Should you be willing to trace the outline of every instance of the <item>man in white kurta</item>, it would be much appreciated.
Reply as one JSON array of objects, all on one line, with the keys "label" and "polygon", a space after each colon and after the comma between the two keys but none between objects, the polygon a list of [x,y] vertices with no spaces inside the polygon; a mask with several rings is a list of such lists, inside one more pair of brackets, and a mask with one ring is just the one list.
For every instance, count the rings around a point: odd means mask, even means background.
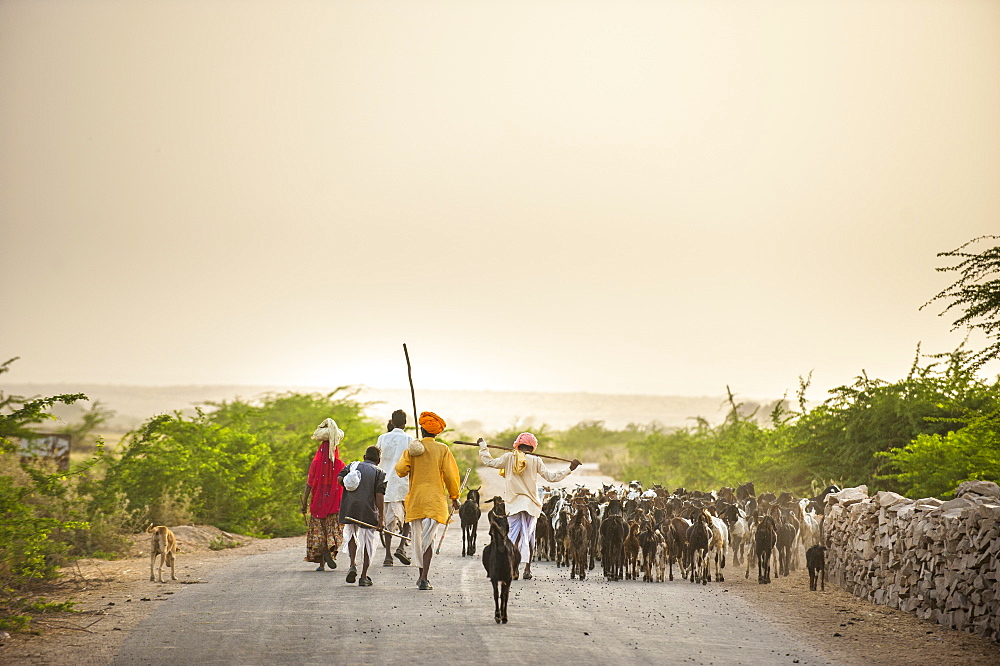
[{"label": "man in white kurta", "polygon": [[530,433],[521,433],[514,442],[514,450],[494,459],[489,452],[486,441],[479,438],[481,462],[486,466],[499,469],[506,482],[505,503],[508,515],[509,537],[519,550],[524,567],[524,579],[531,579],[530,563],[535,541],[535,529],[538,517],[542,511],[542,504],[538,497],[537,480],[539,476],[549,482],[560,482],[582,463],[574,458],[568,469],[556,472],[548,470],[541,458],[530,454],[537,446],[537,439]]},{"label": "man in white kurta", "polygon": [[[390,423],[394,428],[379,437],[376,446],[381,450],[381,460],[378,466],[386,472],[387,484],[384,500],[384,512],[385,528],[409,536],[409,524],[405,522],[404,502],[409,488],[408,477],[399,477],[394,470],[395,466],[402,454],[407,448],[412,439],[405,433],[406,415],[402,410],[396,410],[392,415]],[[383,566],[392,566],[391,544],[392,536],[383,533],[383,540],[386,550]],[[410,564],[410,559],[404,551],[404,540],[401,539],[394,555],[400,562],[406,565]]]}]

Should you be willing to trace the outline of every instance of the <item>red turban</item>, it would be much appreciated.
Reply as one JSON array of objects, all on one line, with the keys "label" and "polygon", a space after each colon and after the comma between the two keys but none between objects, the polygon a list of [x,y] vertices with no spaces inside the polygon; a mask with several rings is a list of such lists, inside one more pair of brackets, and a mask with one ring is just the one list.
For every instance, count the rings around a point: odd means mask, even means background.
[{"label": "red turban", "polygon": [[437,435],[444,431],[446,427],[446,422],[439,416],[432,412],[426,411],[421,413],[418,421],[420,426],[425,430],[432,435]]}]

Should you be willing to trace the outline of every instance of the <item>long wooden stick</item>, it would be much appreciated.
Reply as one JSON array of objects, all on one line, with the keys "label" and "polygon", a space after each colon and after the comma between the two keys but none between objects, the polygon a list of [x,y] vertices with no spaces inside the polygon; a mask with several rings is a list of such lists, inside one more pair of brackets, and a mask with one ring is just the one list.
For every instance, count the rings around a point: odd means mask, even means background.
[{"label": "long wooden stick", "polygon": [[[452,507],[448,522],[446,523],[437,547],[434,554],[439,554],[441,546],[445,537],[448,527],[450,524],[454,515],[454,507]],[[459,497],[461,497],[462,491],[466,488],[468,480],[472,470],[471,466],[467,471],[459,490]]]},{"label": "long wooden stick", "polygon": [[412,368],[408,352],[407,345],[403,343],[404,354],[406,359],[408,376],[412,402],[414,418],[415,439],[420,439],[419,424],[419,414],[417,411],[415,397],[415,393],[412,375]]},{"label": "long wooden stick", "polygon": [[378,528],[377,526],[366,523],[351,517],[345,517],[345,519],[357,524],[389,535],[398,537],[405,540],[410,541],[411,538],[391,531],[383,528]]},{"label": "long wooden stick", "polygon": [[[572,463],[575,461],[558,457],[532,453],[528,455],[533,455],[539,457],[568,463]],[[516,449],[495,445],[487,445],[488,448],[506,451],[513,451]],[[479,447],[478,443],[467,442],[463,441],[453,441],[454,444]]]}]

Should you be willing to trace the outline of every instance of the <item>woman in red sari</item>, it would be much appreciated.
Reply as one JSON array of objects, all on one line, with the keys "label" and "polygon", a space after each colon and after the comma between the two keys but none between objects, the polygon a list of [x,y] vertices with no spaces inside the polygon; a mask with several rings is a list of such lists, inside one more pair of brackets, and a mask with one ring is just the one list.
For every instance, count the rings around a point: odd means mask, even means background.
[{"label": "woman in red sari", "polygon": [[336,568],[335,558],[342,542],[342,527],[339,523],[339,513],[343,489],[338,482],[338,475],[345,466],[339,456],[339,444],[345,435],[332,418],[324,420],[312,435],[313,439],[321,442],[310,466],[302,501],[302,513],[309,511],[306,561],[320,564],[316,571],[324,571],[327,564],[331,570]]}]

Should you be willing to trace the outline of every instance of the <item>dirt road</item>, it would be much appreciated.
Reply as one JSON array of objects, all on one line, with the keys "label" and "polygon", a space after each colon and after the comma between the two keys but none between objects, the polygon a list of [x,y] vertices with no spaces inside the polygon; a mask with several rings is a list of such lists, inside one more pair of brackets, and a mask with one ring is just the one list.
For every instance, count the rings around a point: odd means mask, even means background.
[{"label": "dirt road", "polygon": [[784,630],[776,629],[759,617],[747,603],[721,586],[702,587],[685,582],[657,585],[607,583],[598,575],[587,581],[569,580],[566,571],[549,564],[537,565],[535,580],[516,582],[510,600],[510,624],[498,626],[493,620],[492,591],[479,558],[460,558],[460,531],[450,529],[441,556],[434,562],[431,578],[435,590],[418,591],[414,567],[374,567],[371,589],[345,583],[343,568],[319,574],[302,561],[302,549],[296,548],[241,559],[216,572],[210,584],[189,587],[171,598],[130,634],[112,664],[412,663],[433,660],[446,663],[583,662],[742,664],[831,662]]},{"label": "dirt road", "polygon": [[[304,538],[253,540],[240,548],[215,552],[205,546],[219,530],[192,527],[178,566],[178,581],[162,584],[148,582],[148,559],[86,562],[66,573],[71,587],[63,594],[78,600],[82,614],[41,617],[42,636],[16,635],[0,646],[0,664],[356,663],[434,661],[448,663],[578,662],[583,663],[824,663],[870,665],[932,664],[993,665],[1000,663],[1000,644],[947,629],[899,611],[865,603],[828,584],[826,592],[809,592],[803,570],[761,586],[730,564],[725,582],[698,587],[680,579],[666,583],[605,582],[597,567],[586,581],[568,580],[568,571],[545,562],[534,565],[535,580],[514,582],[507,625],[494,624],[492,590],[478,557],[461,559],[461,535],[455,523],[432,569],[433,591],[417,591],[414,567],[373,567],[371,589],[344,583],[344,568],[321,574],[303,560]],[[485,487],[496,488],[489,479],[494,470],[481,470]],[[575,473],[565,483],[589,482]],[[487,539],[483,522],[480,527],[480,546]]]}]

